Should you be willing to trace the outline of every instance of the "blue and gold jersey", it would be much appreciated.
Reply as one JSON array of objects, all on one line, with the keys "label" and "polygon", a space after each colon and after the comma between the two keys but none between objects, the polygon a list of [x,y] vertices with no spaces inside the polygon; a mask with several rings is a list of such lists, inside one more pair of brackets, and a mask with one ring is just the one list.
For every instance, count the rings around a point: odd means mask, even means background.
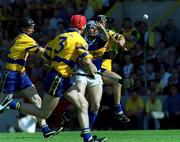
[{"label": "blue and gold jersey", "polygon": [[119,49],[119,45],[116,44],[118,43],[115,43],[111,36],[112,36],[117,40],[121,40],[119,39],[124,38],[124,36],[118,33],[113,32],[115,31],[109,30],[108,31],[108,35],[109,33],[110,37],[106,45],[105,45],[107,48],[106,52],[104,53],[104,57],[107,56],[105,57],[107,58],[103,59],[102,68],[106,70],[106,69],[111,71],[112,69],[112,60],[110,56],[108,55],[112,54],[110,52],[114,50],[119,50],[118,47]]},{"label": "blue and gold jersey", "polygon": [[55,69],[56,71],[60,73],[62,77],[68,77],[72,75],[74,71],[74,69],[73,69],[76,63],[78,58],[81,58],[82,60],[86,58],[92,58],[87,49],[88,49],[88,45],[86,41],[84,39],[78,32],[74,31],[75,32],[69,32],[56,36],[53,40],[48,43],[44,53],[43,55],[43,59],[49,61],[50,61],[51,68]]},{"label": "blue and gold jersey", "polygon": [[43,48],[39,46],[36,42],[36,41],[26,34],[20,34],[18,35],[17,35],[11,47],[10,48],[7,58],[6,69],[12,71],[24,72],[25,71],[25,67],[27,59],[29,54],[36,53],[40,52],[38,51],[43,51]]},{"label": "blue and gold jersey", "polygon": [[102,69],[101,68],[102,61],[102,57],[104,53],[106,50],[106,49],[105,45],[107,41],[105,41],[101,39],[101,35],[96,36],[91,42],[90,40],[86,42],[88,42],[88,50],[93,57],[93,62],[98,70]]}]

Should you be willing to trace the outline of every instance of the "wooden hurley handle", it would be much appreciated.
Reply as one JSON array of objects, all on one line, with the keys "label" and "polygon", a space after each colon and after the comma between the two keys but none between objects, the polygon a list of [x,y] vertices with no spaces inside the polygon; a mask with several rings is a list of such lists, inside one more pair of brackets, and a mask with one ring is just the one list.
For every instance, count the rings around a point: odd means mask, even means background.
[{"label": "wooden hurley handle", "polygon": [[[119,44],[119,42],[116,38],[111,35],[110,36],[113,40],[115,42],[118,44]],[[125,47],[121,46],[122,49],[123,47],[123,50],[127,51],[129,50]]]}]

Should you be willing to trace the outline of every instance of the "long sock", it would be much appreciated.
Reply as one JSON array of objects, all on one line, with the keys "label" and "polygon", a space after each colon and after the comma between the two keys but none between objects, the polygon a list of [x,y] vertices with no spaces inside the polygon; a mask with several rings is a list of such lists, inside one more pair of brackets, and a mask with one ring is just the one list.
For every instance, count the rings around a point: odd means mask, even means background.
[{"label": "long sock", "polygon": [[20,103],[13,100],[9,103],[9,107],[12,109],[16,109],[16,110],[20,109],[20,105],[21,107]]},{"label": "long sock", "polygon": [[90,128],[92,128],[96,120],[97,116],[98,113],[94,112],[93,112],[89,110],[88,112],[89,118],[89,124]]},{"label": "long sock", "polygon": [[123,113],[122,107],[121,104],[117,104],[119,105],[114,105],[114,109],[115,113]]},{"label": "long sock", "polygon": [[41,129],[41,130],[43,133],[44,134],[48,133],[50,130],[49,126],[46,124],[42,126]]},{"label": "long sock", "polygon": [[92,140],[92,136],[90,132],[90,128],[85,128],[81,130],[81,136],[83,137],[83,141],[86,142],[88,142],[91,138]]}]

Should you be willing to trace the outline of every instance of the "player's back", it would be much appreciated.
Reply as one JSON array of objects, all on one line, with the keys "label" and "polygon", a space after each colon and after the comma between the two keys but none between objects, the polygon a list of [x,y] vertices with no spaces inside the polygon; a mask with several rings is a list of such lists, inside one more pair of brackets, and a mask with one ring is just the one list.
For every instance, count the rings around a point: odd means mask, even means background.
[{"label": "player's back", "polygon": [[50,54],[50,57],[52,61],[51,66],[53,68],[59,72],[60,72],[62,76],[68,76],[73,72],[73,68],[76,63],[77,60],[80,55],[80,54],[77,49],[78,48],[86,48],[88,47],[87,43],[81,35],[77,32],[66,32],[68,33],[61,34],[57,36],[56,37],[56,38],[49,43],[48,44],[48,49],[49,47],[51,51],[52,50]]}]

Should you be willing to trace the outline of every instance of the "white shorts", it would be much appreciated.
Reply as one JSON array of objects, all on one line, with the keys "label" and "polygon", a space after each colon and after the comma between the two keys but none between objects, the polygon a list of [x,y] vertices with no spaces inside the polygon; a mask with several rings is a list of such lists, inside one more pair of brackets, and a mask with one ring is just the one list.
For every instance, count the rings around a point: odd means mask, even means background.
[{"label": "white shorts", "polygon": [[[91,78],[86,76],[80,75],[76,75],[75,77],[75,81],[76,83],[80,82],[84,82],[85,83],[87,87],[91,87],[99,84],[102,85],[103,83],[101,75],[97,74],[95,74],[95,78]],[[80,74],[86,74],[86,73],[83,69],[79,68],[78,68],[76,72]]]}]

